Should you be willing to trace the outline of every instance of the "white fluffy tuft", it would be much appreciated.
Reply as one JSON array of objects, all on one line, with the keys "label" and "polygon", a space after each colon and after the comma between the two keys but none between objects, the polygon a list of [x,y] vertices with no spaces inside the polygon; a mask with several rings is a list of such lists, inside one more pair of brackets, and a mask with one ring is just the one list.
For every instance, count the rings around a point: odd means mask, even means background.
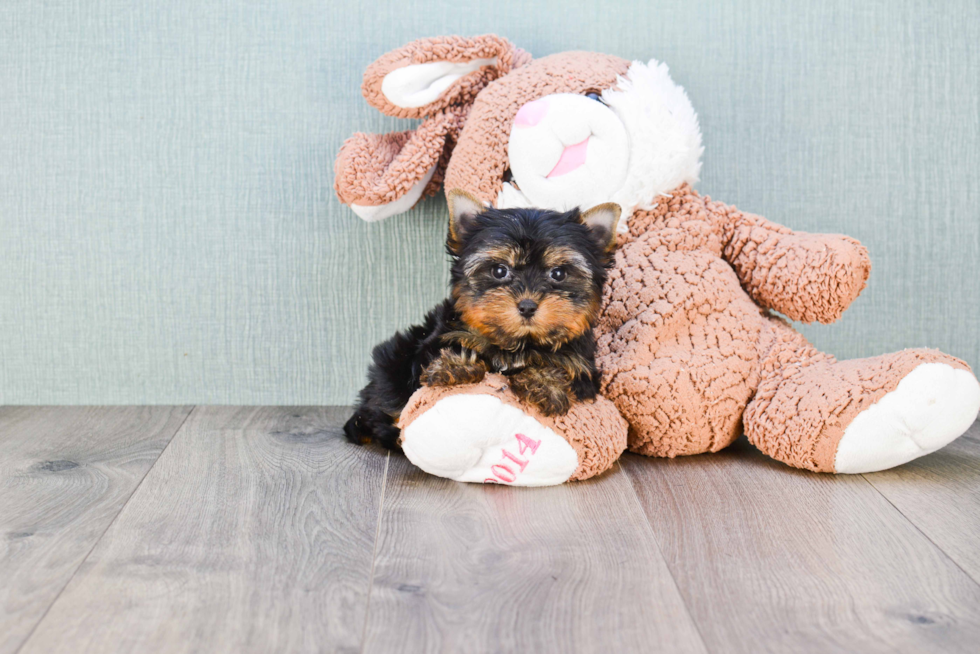
[{"label": "white fluffy tuft", "polygon": [[[693,184],[697,182],[701,166],[702,142],[697,116],[684,90],[671,79],[666,64],[652,60],[647,64],[635,61],[624,76],[618,78],[616,87],[603,92],[603,99],[610,108],[614,110],[625,125],[630,141],[630,159],[625,183],[611,200],[623,206],[624,219],[637,209],[653,209],[660,197],[685,182]],[[620,231],[626,231],[626,219],[620,222]]]}]

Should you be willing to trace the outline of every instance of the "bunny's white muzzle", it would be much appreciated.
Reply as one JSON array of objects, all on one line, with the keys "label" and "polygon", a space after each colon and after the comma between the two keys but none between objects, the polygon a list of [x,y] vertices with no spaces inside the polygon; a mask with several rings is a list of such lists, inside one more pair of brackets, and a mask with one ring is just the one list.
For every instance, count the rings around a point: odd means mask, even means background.
[{"label": "bunny's white muzzle", "polygon": [[508,153],[512,175],[520,194],[507,189],[498,200],[498,209],[507,206],[537,206],[560,210],[568,210],[575,207],[587,208],[610,200],[626,179],[630,153],[629,142],[624,124],[616,114],[601,102],[576,94],[552,94],[524,105],[516,115],[509,139]]}]

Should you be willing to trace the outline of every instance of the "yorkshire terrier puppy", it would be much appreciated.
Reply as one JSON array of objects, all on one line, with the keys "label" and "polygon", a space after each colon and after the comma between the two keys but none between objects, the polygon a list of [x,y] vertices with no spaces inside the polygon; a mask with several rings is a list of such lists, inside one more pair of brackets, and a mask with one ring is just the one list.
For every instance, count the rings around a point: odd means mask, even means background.
[{"label": "yorkshire terrier puppy", "polygon": [[607,269],[611,264],[620,209],[615,203],[603,204],[581,213],[577,209],[564,213],[535,209],[487,209],[475,198],[457,189],[447,194],[450,214],[447,250],[452,259],[451,296],[428,313],[423,322],[374,347],[367,385],[360,393],[358,405],[344,429],[349,440],[356,443],[375,442],[394,450],[399,437],[398,417],[412,394],[422,385],[447,386],[480,382],[487,372],[503,373],[516,396],[550,416],[567,413],[573,399],[593,399],[599,390],[600,372],[595,365],[595,342],[592,330],[598,315]]}]

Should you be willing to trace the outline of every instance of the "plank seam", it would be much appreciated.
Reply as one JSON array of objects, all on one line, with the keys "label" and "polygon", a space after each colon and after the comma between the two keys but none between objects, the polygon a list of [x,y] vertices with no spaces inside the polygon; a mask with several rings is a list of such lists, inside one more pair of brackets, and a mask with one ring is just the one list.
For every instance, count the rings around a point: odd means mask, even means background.
[{"label": "plank seam", "polygon": [[361,646],[360,651],[363,653],[366,643],[366,634],[369,621],[370,607],[378,546],[380,538],[380,533],[383,511],[390,457],[390,450],[386,455],[381,492],[379,502],[379,507],[376,528],[375,540],[373,544],[372,558],[367,593],[367,599],[364,622],[362,627]]},{"label": "plank seam", "polygon": [[75,569],[54,598],[14,652],[16,654],[20,652],[31,639],[50,611],[60,598],[67,587],[73,580],[105,535],[142,485],[149,473],[155,466],[194,412],[199,408],[195,404],[188,412],[169,438],[166,445],[160,451],[157,457],[146,471],[115,515],[93,544],[89,551]]},{"label": "plank seam", "polygon": [[976,585],[980,587],[980,579],[975,578],[954,559],[937,543],[926,533],[907,515],[867,478],[866,474],[860,474],[861,478],[881,497],[891,506],[919,533],[929,542],[947,559],[971,581]]},{"label": "plank seam", "polygon": [[665,567],[693,627],[705,651],[709,652],[714,651],[709,648],[698,623],[691,611],[687,600],[678,583],[669,563],[664,555],[655,531],[648,515],[636,491],[634,484],[634,478],[626,468],[622,466],[621,460],[617,460],[616,465],[629,481],[629,490],[633,497],[636,508],[638,508],[649,531],[651,540],[656,548],[661,560]]}]

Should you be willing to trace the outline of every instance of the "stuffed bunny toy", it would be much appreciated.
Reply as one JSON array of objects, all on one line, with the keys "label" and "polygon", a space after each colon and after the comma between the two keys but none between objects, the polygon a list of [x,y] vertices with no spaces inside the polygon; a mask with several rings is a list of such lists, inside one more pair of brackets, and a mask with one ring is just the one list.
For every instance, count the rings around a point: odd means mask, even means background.
[{"label": "stuffed bunny toy", "polygon": [[863,359],[840,361],[816,349],[775,312],[802,322],[834,323],[863,289],[871,269],[867,250],[851,237],[797,232],[695,192],[703,151],[698,119],[687,96],[662,63],[631,61],[599,53],[567,52],[536,59],[497,35],[469,38],[455,36],[421,39],[384,55],[367,69],[362,88],[366,101],[389,116],[424,119],[415,130],[383,135],[356,134],[345,142],[336,162],[335,188],[340,200],[366,221],[400,214],[440,188],[460,189],[496,208],[533,206],[561,211],[613,201],[623,208],[618,247],[596,332],[603,393],[595,402],[576,403],[566,415],[550,418],[519,402],[500,375],[488,375],[482,383],[448,388],[420,388],[401,414],[402,448],[411,461],[429,473],[457,480],[535,486],[589,478],[609,468],[626,448],[641,455],[667,457],[719,451],[743,434],[763,453],[788,465],[817,472],[862,473],[890,468],[937,450],[965,432],[980,411],[980,384],[963,361],[934,350],[914,349]]}]

